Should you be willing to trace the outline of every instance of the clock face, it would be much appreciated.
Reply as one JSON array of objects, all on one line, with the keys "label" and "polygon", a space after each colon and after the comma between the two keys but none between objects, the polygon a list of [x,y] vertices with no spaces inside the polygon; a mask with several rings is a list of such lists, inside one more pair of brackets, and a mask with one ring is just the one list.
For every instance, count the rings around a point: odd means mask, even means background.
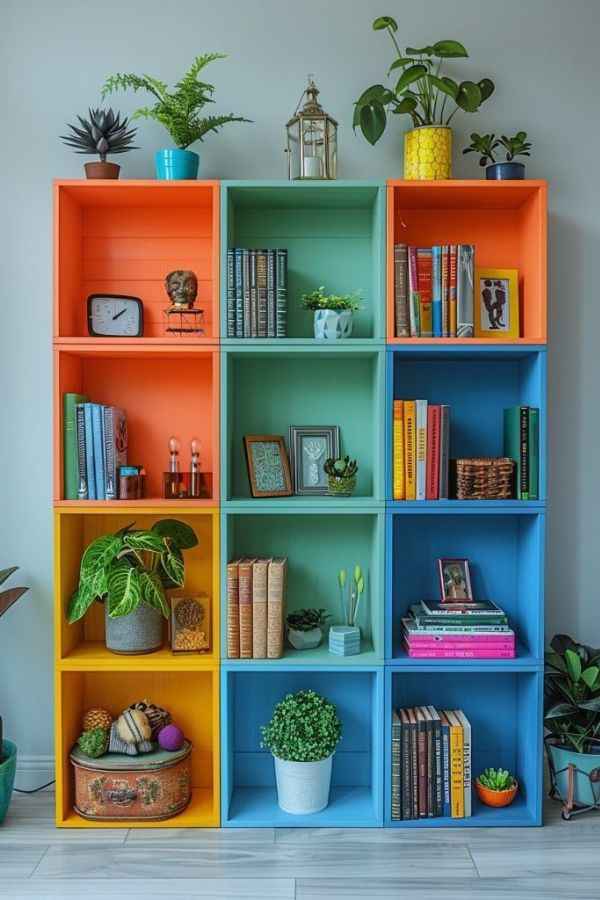
[{"label": "clock face", "polygon": [[111,295],[95,294],[88,297],[88,330],[91,336],[110,337],[136,337],[143,335],[143,306],[141,300],[137,298],[123,295]]}]

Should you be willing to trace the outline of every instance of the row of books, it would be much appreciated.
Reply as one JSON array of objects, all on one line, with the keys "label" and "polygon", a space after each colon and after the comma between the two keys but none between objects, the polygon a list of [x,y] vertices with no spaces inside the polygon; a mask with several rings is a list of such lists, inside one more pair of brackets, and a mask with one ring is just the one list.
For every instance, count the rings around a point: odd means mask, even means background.
[{"label": "row of books", "polygon": [[278,338],[287,336],[287,292],[288,284],[287,261],[287,249],[260,249],[230,248],[227,252],[227,337],[232,338]]},{"label": "row of books", "polygon": [[242,558],[227,563],[227,653],[229,658],[254,659],[279,659],[283,654],[287,558]]},{"label": "row of books", "polygon": [[401,243],[394,246],[394,277],[395,337],[453,337],[468,338],[474,336],[473,297],[475,247],[470,244],[437,245],[432,247],[416,247]]},{"label": "row of books", "polygon": [[459,603],[421,601],[411,607],[408,616],[402,619],[402,637],[403,645],[409,657],[421,659],[507,659],[515,657],[516,635],[509,625],[508,618],[504,611],[491,601],[474,601]]},{"label": "row of books", "polygon": [[119,499],[118,469],[127,464],[127,421],[125,412],[118,408],[89,402],[86,396],[76,393],[65,393],[63,400],[64,497],[68,500],[106,500]]},{"label": "row of books", "polygon": [[430,404],[425,400],[393,400],[393,500],[430,500],[447,499],[449,495],[449,457],[450,409],[448,405]]},{"label": "row of books", "polygon": [[466,818],[471,816],[471,726],[463,710],[437,710],[433,705],[392,710],[392,750],[391,811],[392,819],[416,819],[432,817]]},{"label": "row of books", "polygon": [[504,455],[513,459],[516,465],[515,474],[515,493],[516,499],[525,500],[539,499],[539,408],[526,405],[510,407],[504,410]]}]

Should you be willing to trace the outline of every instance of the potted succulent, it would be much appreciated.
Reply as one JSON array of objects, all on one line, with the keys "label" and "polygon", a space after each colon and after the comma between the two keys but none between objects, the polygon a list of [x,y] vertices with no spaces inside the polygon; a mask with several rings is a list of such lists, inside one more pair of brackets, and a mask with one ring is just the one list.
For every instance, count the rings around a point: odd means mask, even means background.
[{"label": "potted succulent", "polygon": [[342,735],[342,726],[335,707],[330,701],[311,690],[302,690],[294,694],[289,694],[276,705],[271,721],[261,728],[262,736],[262,746],[272,752],[274,759],[279,807],[285,812],[297,815],[317,813],[327,806],[329,799],[333,755]]},{"label": "potted succulent", "polygon": [[574,767],[574,785],[572,805],[585,807],[595,804],[594,781],[600,780],[600,650],[577,642],[567,635],[557,634],[550,643],[550,649],[546,654],[546,665],[544,683],[544,725],[548,733],[545,742],[553,778],[554,791],[564,800],[569,796],[569,766]]},{"label": "potted succulent", "polygon": [[[527,132],[519,131],[512,138],[504,135],[497,138],[495,134],[488,134],[480,135],[476,133],[471,133],[471,144],[463,150],[463,154],[476,153],[480,156],[479,165],[486,168],[486,179],[491,180],[522,180],[525,176],[525,164],[513,161],[515,156],[530,156],[531,143],[527,141]],[[506,162],[496,162],[494,153],[500,147],[504,148]]]},{"label": "potted succulent", "polygon": [[323,639],[323,630],[327,625],[327,621],[330,617],[325,609],[306,608],[291,612],[286,617],[287,634],[289,642],[295,650],[306,650],[313,649],[319,646]]},{"label": "potted succulent", "polygon": [[330,458],[325,461],[324,466],[324,470],[328,479],[328,494],[335,496],[351,496],[356,488],[358,466],[356,460],[351,460],[347,454],[345,457],[336,459]]},{"label": "potted succulent", "polygon": [[449,125],[458,109],[474,114],[491,95],[496,87],[488,77],[479,80],[458,82],[442,73],[442,67],[447,59],[468,57],[468,52],[462,44],[455,40],[443,40],[419,48],[408,47],[402,52],[395,35],[399,26],[391,16],[380,16],[373,21],[373,31],[387,31],[393,44],[396,55],[387,72],[397,81],[392,89],[379,83],[366,89],[355,103],[353,127],[358,128],[373,146],[385,132],[388,112],[394,115],[409,115],[414,128],[406,133],[404,148],[404,179],[446,179],[451,177],[452,135]]},{"label": "potted succulent", "polygon": [[353,313],[360,309],[360,297],[358,293],[342,295],[326,295],[324,285],[308,294],[301,295],[303,308],[314,312],[314,337],[318,340],[337,340],[351,336],[353,324]]},{"label": "potted succulent", "polygon": [[249,122],[250,120],[230,114],[201,117],[200,113],[206,105],[215,102],[212,98],[215,89],[213,85],[200,81],[198,77],[204,68],[213,61],[226,58],[224,54],[209,53],[197,56],[189,69],[171,92],[165,83],[148,75],[116,74],[108,77],[102,89],[102,98],[119,89],[145,90],[154,98],[155,104],[137,109],[132,118],[147,118],[158,122],[166,128],[176,147],[158,150],[155,155],[156,172],[159,179],[177,180],[182,179],[195,179],[198,173],[199,155],[188,148],[197,141],[203,141],[208,133],[216,133],[226,124],[232,122]]},{"label": "potted succulent", "polygon": [[67,617],[70,624],[80,620],[95,601],[103,601],[105,613],[105,639],[107,648],[113,652],[123,654],[141,654],[154,652],[163,645],[163,617],[168,620],[169,610],[165,591],[170,588],[184,586],[184,567],[183,550],[192,549],[198,542],[195,533],[189,525],[175,519],[164,519],[156,522],[150,530],[138,530],[129,525],[113,534],[106,534],[94,540],[86,549],[81,560],[79,584],[70,601]]},{"label": "potted succulent", "polygon": [[121,154],[138,148],[132,144],[137,130],[129,127],[128,117],[121,118],[121,113],[115,113],[111,107],[107,110],[99,109],[88,109],[89,119],[77,116],[80,127],[67,123],[67,127],[73,132],[69,135],[61,135],[61,141],[80,154],[92,155],[99,154],[100,162],[85,163],[84,167],[87,179],[118,179],[120,168],[118,164],[107,161],[107,154]]},{"label": "potted succulent", "polygon": [[[17,747],[13,742],[3,739],[3,727],[2,718],[0,715],[0,826],[6,817],[12,795],[16,771],[17,753]],[[14,587],[0,591],[0,618],[29,588],[27,587]],[[0,571],[0,585],[4,584],[8,579],[19,568],[14,566]]]},{"label": "potted succulent", "polygon": [[498,808],[510,805],[513,801],[518,790],[518,783],[516,779],[509,771],[504,769],[486,768],[475,781],[476,792],[481,802],[485,805]]}]

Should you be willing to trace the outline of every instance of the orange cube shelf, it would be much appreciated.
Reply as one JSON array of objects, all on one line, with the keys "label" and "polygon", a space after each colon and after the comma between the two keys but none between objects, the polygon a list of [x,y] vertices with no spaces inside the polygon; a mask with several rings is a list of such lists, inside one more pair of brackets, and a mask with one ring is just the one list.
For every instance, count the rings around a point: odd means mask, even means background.
[{"label": "orange cube shelf", "polygon": [[[192,343],[218,341],[219,331],[219,185],[216,181],[175,182],[163,181],[72,181],[55,181],[54,198],[55,257],[54,262],[54,338],[77,339],[88,337],[86,301],[89,294],[104,292],[139,296],[144,304],[144,336],[138,342]],[[179,337],[165,332],[162,310],[169,304],[164,285],[166,274],[175,269],[191,269],[197,274],[199,287],[197,305],[205,311],[204,336]]]},{"label": "orange cube shelf", "polygon": [[545,181],[515,181],[457,180],[426,182],[390,180],[388,184],[387,229],[387,341],[394,344],[433,344],[462,343],[472,346],[478,342],[489,346],[495,343],[492,339],[416,338],[398,338],[394,336],[394,272],[393,245],[399,243],[420,246],[455,243],[471,243],[476,245],[475,267],[517,268],[519,273],[521,337],[515,341],[502,343],[537,344],[546,343],[547,317],[547,279],[546,272],[547,194]]}]

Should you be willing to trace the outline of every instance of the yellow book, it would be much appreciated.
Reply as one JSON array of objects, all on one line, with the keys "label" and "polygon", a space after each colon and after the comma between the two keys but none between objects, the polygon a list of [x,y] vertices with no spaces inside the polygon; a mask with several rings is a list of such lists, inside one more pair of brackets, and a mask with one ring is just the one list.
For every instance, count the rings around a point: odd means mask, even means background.
[{"label": "yellow book", "polygon": [[405,500],[404,443],[404,413],[402,400],[394,400],[393,407],[393,500]]},{"label": "yellow book", "polygon": [[463,732],[462,727],[454,712],[445,709],[444,713],[450,725],[450,791],[451,813],[452,818],[463,818],[465,813],[464,802],[464,771],[463,748]]},{"label": "yellow book", "polygon": [[414,400],[404,401],[404,433],[405,455],[405,484],[406,500],[416,500],[416,405]]}]

